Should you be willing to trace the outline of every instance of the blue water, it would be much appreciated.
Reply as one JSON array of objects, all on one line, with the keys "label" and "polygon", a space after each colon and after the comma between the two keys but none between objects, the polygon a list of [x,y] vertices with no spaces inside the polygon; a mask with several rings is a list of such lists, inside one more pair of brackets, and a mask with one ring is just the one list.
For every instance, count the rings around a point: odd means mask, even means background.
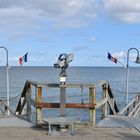
[{"label": "blue water", "polygon": [[[119,108],[122,108],[125,103],[125,99],[126,95],[125,91],[126,87],[126,72],[125,68],[119,67],[69,67],[67,71],[67,77],[66,82],[69,83],[93,84],[97,82],[103,80],[108,80],[112,90]],[[13,100],[10,100],[10,105],[14,111],[16,107],[18,102],[19,96],[22,92],[26,80],[28,80],[46,83],[59,83],[59,74],[60,70],[52,67],[11,67],[9,70],[10,93],[10,98]],[[138,68],[130,68],[129,77],[129,102],[139,91],[140,93],[140,68],[136,67]],[[85,103],[89,101],[88,94],[88,90],[83,88],[83,92],[79,89],[72,90],[67,90],[67,102],[80,102],[83,100]],[[6,98],[6,68],[4,67],[0,67],[0,97],[2,98]],[[59,92],[55,90],[51,89],[50,90],[46,89],[45,88],[43,97],[44,96],[43,100],[47,102],[59,102]],[[68,108],[67,113],[69,115],[75,115],[79,114],[80,117],[82,113],[82,117],[83,121],[88,119],[88,114],[87,116],[88,111],[82,110],[81,111],[77,110],[76,109],[71,111]],[[56,114],[55,115],[59,115],[59,110],[55,110],[51,109],[53,110],[49,110],[49,113],[44,113],[49,116]],[[97,89],[97,98],[100,98],[101,92],[101,88]]]}]

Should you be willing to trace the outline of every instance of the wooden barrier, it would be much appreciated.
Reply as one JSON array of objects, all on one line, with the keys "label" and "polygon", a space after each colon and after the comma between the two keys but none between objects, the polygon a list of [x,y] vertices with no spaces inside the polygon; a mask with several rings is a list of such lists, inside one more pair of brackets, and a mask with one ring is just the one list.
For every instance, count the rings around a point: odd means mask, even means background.
[{"label": "wooden barrier", "polygon": [[[107,81],[102,81],[95,84],[82,84],[82,88],[88,88],[89,90],[89,103],[65,103],[65,108],[89,109],[89,115],[90,125],[93,126],[96,124],[96,109],[99,109],[97,108],[102,107],[102,116],[105,116],[109,114],[116,114],[119,112],[117,106],[116,101],[115,103],[114,97]],[[30,121],[31,111],[31,106],[35,107],[36,109],[36,124],[37,126],[41,126],[43,118],[42,109],[45,108],[60,108],[61,102],[55,103],[43,103],[42,100],[42,91],[44,86],[48,88],[58,88],[62,88],[62,86],[60,87],[59,84],[51,83],[52,84],[40,83],[29,81],[27,81],[24,86],[23,91],[20,98],[18,105],[16,109],[16,114],[19,115],[21,114],[25,106],[26,103],[27,107],[27,111],[26,115]],[[97,101],[96,98],[96,90],[97,86],[101,86],[103,95],[102,94],[102,99],[101,101]],[[63,86],[65,87],[63,88],[81,88],[81,84],[67,84]],[[32,99],[32,86],[34,87],[35,91],[34,91],[36,99]]]}]

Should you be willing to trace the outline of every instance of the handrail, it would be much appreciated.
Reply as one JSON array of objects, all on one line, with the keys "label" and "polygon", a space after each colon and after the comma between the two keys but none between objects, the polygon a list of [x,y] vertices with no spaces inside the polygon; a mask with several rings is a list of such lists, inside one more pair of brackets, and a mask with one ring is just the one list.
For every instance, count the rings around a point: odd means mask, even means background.
[{"label": "handrail", "polygon": [[133,99],[133,100],[130,101],[119,113],[120,115],[124,114],[127,109],[134,103],[135,100],[136,102],[137,97],[136,95]]},{"label": "handrail", "polygon": [[[108,81],[104,80],[97,82],[93,84],[88,84],[78,83],[80,84],[74,83],[66,83],[66,85],[61,85],[63,87],[70,88],[68,87],[72,88],[71,87],[75,88],[73,87],[77,88],[82,86],[81,85],[84,87],[94,87],[101,86],[105,84],[108,84]],[[29,84],[30,84],[36,87],[44,87],[42,86],[51,87],[60,87],[60,85],[61,84],[55,83],[40,83],[35,81],[31,81],[27,80],[26,83]]]},{"label": "handrail", "polygon": [[[111,89],[109,83],[108,86],[108,94],[111,99],[114,99],[114,96]],[[116,101],[114,100],[113,104],[114,102],[114,108],[116,113],[120,112],[119,111]]]},{"label": "handrail", "polygon": [[0,104],[1,102],[5,109],[4,111],[1,109],[0,109],[3,115],[5,115],[6,111],[9,110],[10,111],[12,115],[16,115],[15,114],[12,110],[3,100],[3,99],[0,98]]},{"label": "handrail", "polygon": [[136,116],[137,112],[138,113],[137,109],[140,108],[140,95],[139,94],[137,95],[123,108],[119,113],[119,115],[123,115],[132,116]]},{"label": "handrail", "polygon": [[138,108],[139,108],[140,104],[140,102],[139,102],[128,115],[129,116],[133,116],[133,115]]},{"label": "handrail", "polygon": [[111,89],[108,83],[106,83],[102,85],[103,87],[103,97],[104,95],[103,99],[97,102],[96,101],[96,105],[95,108],[98,109],[99,107],[103,107],[104,108],[103,111],[104,109],[103,117],[107,116],[108,115],[107,111],[108,113],[107,108],[108,110],[107,103],[109,106],[109,108],[111,115],[115,115],[118,114],[119,110],[116,103]]}]

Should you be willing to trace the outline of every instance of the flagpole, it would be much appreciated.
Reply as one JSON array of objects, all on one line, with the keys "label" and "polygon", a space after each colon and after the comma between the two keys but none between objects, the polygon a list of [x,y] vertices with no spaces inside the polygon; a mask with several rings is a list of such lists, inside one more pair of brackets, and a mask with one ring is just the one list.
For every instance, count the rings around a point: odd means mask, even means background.
[{"label": "flagpole", "polygon": [[[9,100],[9,66],[7,64],[7,105],[9,106],[10,105]],[[9,116],[9,108],[7,111],[7,116]]]},{"label": "flagpole", "polygon": [[125,65],[118,60],[117,60],[119,64],[120,64],[125,68],[126,68]]}]

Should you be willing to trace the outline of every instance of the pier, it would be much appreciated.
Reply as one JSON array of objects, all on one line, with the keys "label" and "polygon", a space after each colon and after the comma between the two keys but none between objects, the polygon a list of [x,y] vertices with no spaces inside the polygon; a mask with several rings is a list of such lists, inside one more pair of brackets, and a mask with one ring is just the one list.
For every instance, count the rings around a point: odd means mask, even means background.
[{"label": "pier", "polygon": [[[101,81],[97,83],[91,84],[68,84],[62,85],[55,83],[40,83],[32,81],[26,81],[18,103],[15,111],[11,110],[2,99],[0,100],[1,104],[1,108],[0,129],[0,133],[1,139],[19,140],[20,139],[35,139],[42,140],[40,139],[55,140],[59,140],[63,139],[74,140],[88,139],[90,140],[94,139],[107,140],[139,140],[140,138],[140,117],[139,119],[140,113],[140,93],[123,108],[124,109],[119,110],[118,106],[108,81]],[[48,118],[43,114],[43,109],[60,109],[61,114],[62,108],[60,108],[61,102],[43,102],[44,95],[44,90],[48,89],[50,88],[55,90],[61,92],[61,88],[70,89],[81,89],[86,88],[88,92],[89,98],[89,102],[79,102],[75,103],[71,102],[67,102],[67,100],[63,103],[63,110],[70,108],[77,109],[89,109],[89,121],[86,123],[80,120],[75,116],[70,117],[64,116],[60,116]],[[101,120],[96,123],[97,117],[97,111],[100,107],[101,112],[100,116]],[[35,112],[35,122],[34,125],[31,121],[32,110],[36,111]],[[101,88],[101,100],[97,99],[97,88]],[[10,113],[10,116],[5,116],[8,109]],[[66,124],[64,131],[61,127],[62,124],[63,128]]]}]

